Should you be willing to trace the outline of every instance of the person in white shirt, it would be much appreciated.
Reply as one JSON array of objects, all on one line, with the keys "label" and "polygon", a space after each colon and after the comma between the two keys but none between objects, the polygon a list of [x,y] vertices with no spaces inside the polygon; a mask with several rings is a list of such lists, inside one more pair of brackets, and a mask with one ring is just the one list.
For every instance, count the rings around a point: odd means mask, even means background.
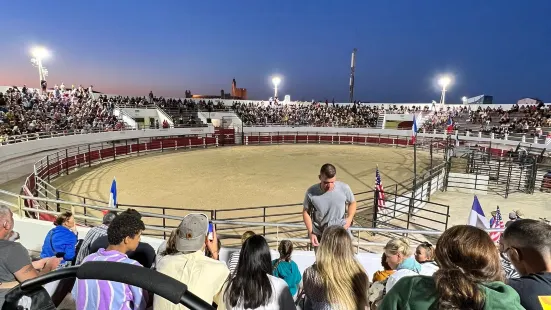
[{"label": "person in white shirt", "polygon": [[250,237],[243,243],[237,267],[235,273],[230,274],[224,293],[224,300],[226,309],[242,310],[247,309],[271,310],[282,309],[295,309],[294,301],[289,289],[285,281],[271,275],[272,271],[271,256],[267,242],[262,235],[255,235]]}]

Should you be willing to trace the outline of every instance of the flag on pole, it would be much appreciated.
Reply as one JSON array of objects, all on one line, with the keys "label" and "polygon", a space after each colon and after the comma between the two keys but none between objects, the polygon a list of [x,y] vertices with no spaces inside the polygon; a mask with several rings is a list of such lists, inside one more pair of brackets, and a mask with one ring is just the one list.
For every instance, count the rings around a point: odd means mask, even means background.
[{"label": "flag on pole", "polygon": [[379,171],[378,167],[377,165],[376,172],[376,182],[375,186],[378,194],[377,201],[379,211],[380,210],[385,207],[385,202],[384,197],[385,199],[384,193],[384,189],[382,183],[381,177]]},{"label": "flag on pole", "polygon": [[446,129],[448,134],[451,134],[453,131],[453,120],[450,114],[448,117],[447,125]]},{"label": "flag on pole", "polygon": [[475,195],[471,211],[469,215],[468,221],[467,224],[468,225],[474,226],[483,229],[489,229],[490,227],[489,222],[486,218],[483,211],[478,199],[476,195]]},{"label": "flag on pole", "polygon": [[112,208],[116,208],[117,206],[117,187],[116,178],[114,178],[111,185],[109,203],[109,207]]},{"label": "flag on pole", "polygon": [[415,115],[414,113],[413,117],[412,134],[411,141],[412,139],[412,144],[415,144],[416,140],[416,136],[417,134],[418,128]]},{"label": "flag on pole", "polygon": [[[492,224],[490,228],[495,229],[502,229],[504,228],[504,224],[500,211],[499,207],[498,205],[496,212],[495,219]],[[499,242],[502,233],[500,232],[491,232],[490,235],[491,239],[495,242]]]}]

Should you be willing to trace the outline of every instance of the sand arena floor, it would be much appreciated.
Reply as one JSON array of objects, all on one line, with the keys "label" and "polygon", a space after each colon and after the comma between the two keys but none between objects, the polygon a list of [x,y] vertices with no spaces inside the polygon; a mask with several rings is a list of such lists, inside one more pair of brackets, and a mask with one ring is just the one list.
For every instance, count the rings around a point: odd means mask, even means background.
[{"label": "sand arena floor", "polygon": [[[413,176],[413,154],[411,149],[384,147],[344,145],[273,145],[271,146],[223,147],[188,152],[180,151],[145,155],[118,160],[90,168],[84,168],[57,179],[52,183],[64,191],[108,201],[111,181],[116,176],[118,188],[118,200],[121,204],[161,206],[185,209],[218,210],[217,219],[261,215],[261,210],[229,211],[236,208],[299,203],[303,201],[305,190],[311,185],[318,182],[319,167],[328,161],[336,166],[338,179],[349,184],[355,193],[371,190],[374,186],[375,170],[378,164],[385,186],[409,179]],[[268,222],[286,222],[300,220],[301,206],[294,206],[286,208],[268,211]],[[418,152],[418,171],[424,171],[429,165],[429,153]],[[170,209],[166,214],[183,215],[188,212]],[[78,201],[74,196],[61,195],[64,199]],[[297,215],[279,216],[274,215],[293,212]],[[138,209],[142,211],[161,212],[153,209]],[[248,221],[261,221],[260,218]]]}]

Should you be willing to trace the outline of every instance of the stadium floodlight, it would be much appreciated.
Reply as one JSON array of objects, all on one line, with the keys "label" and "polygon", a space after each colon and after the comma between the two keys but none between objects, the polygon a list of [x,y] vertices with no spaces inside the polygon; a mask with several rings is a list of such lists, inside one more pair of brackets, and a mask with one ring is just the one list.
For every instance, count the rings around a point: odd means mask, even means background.
[{"label": "stadium floodlight", "polygon": [[469,99],[465,96],[463,96],[462,99],[463,104],[466,104],[467,103],[467,99]]},{"label": "stadium floodlight", "polygon": [[41,85],[42,81],[45,81],[47,76],[48,76],[48,71],[43,65],[42,61],[50,56],[50,52],[45,48],[41,46],[36,46],[31,49],[31,56],[32,54],[31,62],[34,66],[38,68],[39,74],[39,79],[40,84],[38,85]]},{"label": "stadium floodlight", "polygon": [[452,80],[452,78],[448,75],[443,75],[445,76],[441,76],[438,80],[438,84],[442,87],[442,92],[440,104],[445,104],[445,93],[447,89],[447,87],[451,84]]},{"label": "stadium floodlight", "polygon": [[274,101],[277,97],[278,89],[278,87],[281,82],[281,78],[279,76],[275,76],[272,78],[272,82],[274,86]]}]

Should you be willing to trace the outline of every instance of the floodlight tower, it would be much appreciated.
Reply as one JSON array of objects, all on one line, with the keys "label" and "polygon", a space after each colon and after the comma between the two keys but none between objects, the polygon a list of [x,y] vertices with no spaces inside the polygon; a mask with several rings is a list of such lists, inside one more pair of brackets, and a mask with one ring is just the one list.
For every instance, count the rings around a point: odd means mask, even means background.
[{"label": "floodlight tower", "polygon": [[48,76],[48,70],[43,65],[43,60],[47,58],[50,54],[48,50],[43,47],[35,47],[31,49],[31,56],[32,54],[31,62],[34,66],[38,68],[39,74],[39,80],[41,86],[42,82],[42,81],[46,81],[46,77]]},{"label": "floodlight tower", "polygon": [[349,101],[352,102],[354,101],[354,82],[355,76],[356,54],[357,50],[358,49],[354,48],[352,53],[351,60],[351,69],[349,87]]}]

